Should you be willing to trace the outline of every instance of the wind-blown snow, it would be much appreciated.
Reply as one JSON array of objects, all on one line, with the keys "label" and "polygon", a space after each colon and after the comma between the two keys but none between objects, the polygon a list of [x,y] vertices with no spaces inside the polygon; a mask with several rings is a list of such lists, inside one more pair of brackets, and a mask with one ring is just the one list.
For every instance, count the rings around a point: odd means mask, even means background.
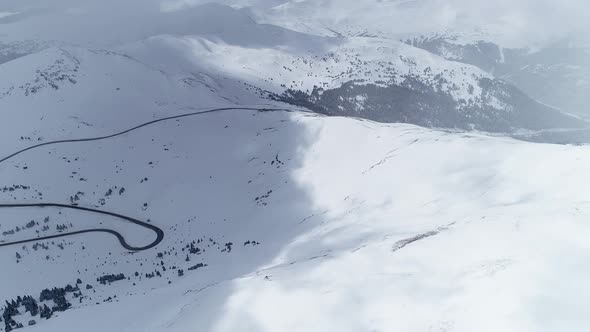
[{"label": "wind-blown snow", "polygon": [[[221,161],[226,157],[212,155],[198,173],[210,174],[228,185],[238,180],[231,191],[225,192],[223,202],[232,201],[234,208],[229,214],[252,226],[243,229],[262,243],[260,251],[237,254],[244,273],[220,272],[229,268],[224,257],[208,260],[211,270],[202,272],[201,277],[180,279],[165,289],[120,299],[120,302],[72,310],[43,324],[40,329],[102,331],[109,328],[124,331],[184,331],[196,328],[212,331],[318,331],[333,330],[476,331],[553,331],[566,325],[569,331],[583,330],[587,322],[580,301],[587,292],[583,285],[588,272],[579,266],[586,258],[588,229],[585,225],[588,197],[581,178],[590,160],[585,147],[535,145],[512,140],[439,133],[407,125],[384,125],[351,119],[317,117],[304,114],[267,114],[253,122],[247,112],[238,117],[221,114],[180,126],[210,127],[213,123],[228,123],[230,137],[244,136],[236,140],[249,142],[247,151],[256,151],[297,128],[308,141],[288,155],[279,144],[275,151],[283,158],[297,158],[298,163],[288,163],[277,174],[292,185],[283,185],[261,177],[257,186],[275,188],[277,197],[269,199],[270,213],[240,205],[249,185],[231,170],[241,163]],[[264,123],[279,125],[272,136],[258,136],[248,128],[263,127]],[[306,205],[284,213],[288,201],[300,202],[293,188],[306,194]],[[199,207],[200,216],[219,215],[219,206],[204,204]],[[98,317],[110,317],[98,327],[86,323]],[[207,226],[208,232],[223,228],[223,221]],[[283,226],[261,226],[266,217]],[[279,240],[271,252],[264,245]],[[192,130],[195,140],[206,132]],[[240,234],[224,230],[226,238]],[[191,232],[203,232],[199,226]],[[213,165],[227,165],[222,170]]]},{"label": "wind-blown snow", "polygon": [[[35,318],[31,331],[254,331],[455,331],[585,331],[589,323],[583,301],[590,292],[584,284],[590,273],[584,266],[589,248],[587,172],[590,162],[588,147],[539,145],[475,134],[446,133],[403,124],[381,124],[353,118],[325,117],[269,99],[268,95],[292,90],[335,89],[348,82],[384,86],[415,81],[452,97],[457,105],[483,105],[502,112],[516,111],[502,101],[504,89],[485,94],[478,83],[493,76],[471,65],[455,62],[395,40],[387,18],[391,8],[419,6],[415,1],[346,2],[347,7],[322,20],[306,13],[319,6],[311,1],[226,1],[242,9],[213,4],[180,10],[151,1],[133,11],[108,7],[116,2],[68,2],[68,8],[30,9],[14,3],[0,12],[0,159],[19,149],[52,140],[82,138],[113,134],[156,119],[226,106],[233,109],[158,122],[110,139],[46,146],[30,150],[0,164],[0,204],[50,202],[84,206],[129,215],[164,229],[165,237],[155,249],[128,253],[111,234],[89,234],[0,248],[0,301],[27,295],[37,296],[41,290],[79,282],[81,296],[67,295],[73,307],[46,320],[20,310],[13,318],[24,325]],[[0,243],[99,227],[119,231],[131,245],[142,246],[154,241],[153,233],[117,219],[58,209],[0,209]],[[99,277],[123,272],[122,280],[100,284]],[[351,9],[378,14],[348,20]],[[364,93],[352,97],[361,112],[368,97]]]},{"label": "wind-blown snow", "polygon": [[409,77],[414,77],[429,86],[436,86],[441,77],[449,81],[441,85],[441,92],[449,93],[456,101],[463,100],[471,105],[481,103],[482,91],[478,80],[492,77],[476,67],[446,60],[427,52],[402,43],[388,40],[359,38],[334,39],[323,49],[317,50],[312,47],[296,52],[279,48],[267,48],[245,47],[218,42],[195,36],[182,38],[164,37],[153,38],[140,45],[134,45],[124,49],[134,55],[138,49],[153,48],[171,47],[189,54],[201,66],[219,75],[231,75],[236,78],[272,92],[281,93],[288,88],[311,92],[315,86],[327,89],[340,87],[343,83],[354,81],[360,84],[375,84],[380,85],[401,84]]}]

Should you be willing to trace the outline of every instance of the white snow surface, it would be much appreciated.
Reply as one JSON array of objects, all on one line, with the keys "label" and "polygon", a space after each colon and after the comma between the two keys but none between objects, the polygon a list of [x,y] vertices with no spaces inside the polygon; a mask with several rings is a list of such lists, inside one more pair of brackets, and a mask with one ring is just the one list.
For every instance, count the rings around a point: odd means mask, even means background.
[{"label": "white snow surface", "polygon": [[[289,89],[311,92],[315,86],[326,89],[338,88],[344,83],[353,81],[357,84],[375,84],[379,85],[402,84],[410,77],[438,91],[450,94],[460,108],[482,105],[486,99],[479,84],[481,79],[493,76],[473,66],[451,61],[386,37],[370,38],[366,36],[326,37],[294,31],[274,25],[258,23],[245,12],[217,4],[207,4],[180,11],[162,13],[158,16],[151,12],[138,20],[139,27],[128,29],[122,27],[123,14],[114,15],[113,27],[105,27],[107,34],[92,25],[97,23],[89,17],[93,12],[78,14],[67,13],[57,17],[56,12],[39,17],[39,22],[59,20],[72,20],[70,24],[81,30],[52,27],[44,31],[32,31],[26,20],[7,25],[9,36],[0,39],[0,45],[3,40],[9,47],[5,50],[22,51],[26,45],[32,54],[40,49],[55,48],[67,51],[73,48],[105,53],[129,57],[155,69],[186,76],[196,73],[220,78],[225,77],[271,92],[280,94]],[[32,67],[23,60],[21,66],[39,69],[37,59],[31,59]],[[2,75],[12,75],[19,70],[18,65],[9,64],[14,72]],[[142,20],[153,19],[153,25],[145,26]],[[94,45],[88,45],[88,35],[96,39]],[[75,56],[65,59],[65,63],[80,60]],[[55,39],[60,37],[67,43],[56,44]],[[8,79],[5,89],[10,89],[14,84]],[[43,37],[43,42],[35,41],[39,34]],[[15,36],[29,42],[14,41]],[[501,110],[500,106],[488,103],[493,108]],[[76,23],[82,20],[89,20],[88,24]],[[102,66],[88,64],[101,70]],[[29,75],[18,80],[33,78]],[[54,57],[68,57],[64,54]],[[95,15],[104,14],[99,10]]]},{"label": "white snow surface", "polygon": [[169,36],[161,36],[123,47],[123,51],[141,58],[143,54],[152,54],[145,50],[158,49],[173,49],[175,53],[188,54],[194,63],[198,58],[198,67],[218,75],[231,75],[235,78],[271,92],[282,93],[286,88],[311,92],[315,86],[325,89],[339,88],[343,83],[354,81],[358,84],[375,84],[384,86],[394,84],[401,84],[409,77],[414,77],[428,86],[433,86],[436,91],[438,79],[441,77],[448,80],[439,88],[443,92],[448,93],[457,101],[463,100],[467,104],[481,104],[483,98],[479,80],[493,77],[476,67],[447,60],[420,49],[402,43],[389,40],[360,38],[331,38],[320,48],[309,47],[305,49],[245,47],[212,40],[198,36],[186,36],[181,38]]},{"label": "white snow surface", "polygon": [[[588,252],[587,197],[583,173],[590,162],[587,147],[540,145],[474,135],[445,134],[407,125],[386,125],[353,119],[326,118],[304,113],[257,113],[236,110],[145,130],[119,140],[126,142],[124,150],[117,141],[80,146],[77,152],[87,164],[101,164],[92,168],[111,183],[125,183],[127,176],[114,174],[107,166],[120,157],[128,171],[151,174],[150,191],[131,183],[128,196],[108,206],[129,212],[143,200],[151,201],[149,210],[141,213],[167,229],[167,238],[160,248],[126,257],[113,240],[96,235],[72,240],[76,248],[82,241],[93,254],[87,259],[71,261],[78,254],[67,249],[56,259],[66,273],[104,259],[114,272],[137,269],[136,260],[149,259],[159,250],[204,235],[233,240],[236,248],[230,253],[210,253],[199,257],[210,266],[163,286],[161,280],[133,287],[125,280],[115,287],[120,291],[118,301],[97,306],[88,303],[37,326],[39,331],[105,331],[185,331],[197,329],[211,331],[394,331],[529,331],[584,330],[588,320],[581,302],[588,294],[584,282],[589,273],[583,266]],[[53,263],[27,256],[22,262],[32,259],[37,263],[27,265],[33,275],[55,271]],[[256,203],[254,197],[273,189],[264,206]],[[150,171],[140,166],[148,160],[157,160],[158,168]],[[244,247],[241,243],[251,239],[262,243],[257,247]],[[50,170],[61,161],[43,156]],[[279,168],[269,162],[277,156],[286,163]],[[172,152],[161,152],[160,141],[168,143]],[[2,265],[14,264],[11,250]],[[158,144],[144,142],[152,136]],[[156,172],[161,167],[175,172]]]},{"label": "white snow surface", "polygon": [[[585,281],[590,273],[585,266],[589,246],[587,171],[590,161],[588,147],[543,145],[475,134],[445,133],[402,124],[382,124],[351,118],[323,117],[263,98],[262,90],[333,88],[352,79],[366,83],[401,82],[406,74],[431,84],[439,74],[451,83],[441,87],[456,99],[476,103],[481,92],[476,81],[489,75],[471,66],[456,63],[395,41],[368,25],[367,33],[318,33],[318,28],[293,19],[261,25],[242,10],[210,4],[163,18],[142,7],[130,29],[116,29],[132,18],[121,8],[105,24],[87,3],[71,1],[67,10],[28,11],[17,6],[0,9],[1,13],[17,13],[0,20],[0,56],[19,55],[0,65],[0,158],[16,150],[49,140],[91,137],[112,134],[157,118],[220,107],[284,108],[288,111],[231,110],[161,122],[106,140],[55,145],[30,150],[0,165],[0,203],[67,202],[130,215],[163,228],[166,237],[156,248],[136,253],[125,251],[111,234],[89,234],[0,249],[0,302],[81,281],[82,301],[70,297],[73,308],[25,329],[31,331],[346,331],[585,331],[589,323],[583,301],[590,293]],[[117,230],[134,246],[147,245],[155,234],[120,220],[73,211],[50,209],[0,209],[0,243],[56,233],[62,224],[70,231],[101,227]],[[106,286],[97,282],[97,277],[124,272],[126,278]],[[282,8],[272,1],[272,6],[251,15],[259,20]],[[72,25],[34,25],[66,19]],[[26,325],[31,317],[23,312],[14,319]],[[152,30],[144,30],[150,19],[157,21]],[[102,14],[112,9],[96,2]],[[284,7],[310,4],[290,1]],[[8,24],[6,18],[25,17]],[[189,253],[191,243],[200,251]]]}]

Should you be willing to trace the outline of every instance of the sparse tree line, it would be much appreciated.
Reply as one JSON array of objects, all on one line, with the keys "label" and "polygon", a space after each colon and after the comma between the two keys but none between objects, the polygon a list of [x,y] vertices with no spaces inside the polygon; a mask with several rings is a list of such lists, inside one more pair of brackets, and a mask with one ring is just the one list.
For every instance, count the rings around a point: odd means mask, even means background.
[{"label": "sparse tree line", "polygon": [[24,327],[23,323],[16,321],[15,318],[29,312],[31,318],[28,322],[28,326],[37,325],[37,319],[49,319],[57,312],[62,312],[68,310],[73,305],[67,300],[67,295],[70,294],[75,298],[82,300],[82,294],[78,286],[83,282],[78,278],[76,286],[68,285],[65,287],[55,287],[51,289],[46,289],[42,290],[39,296],[39,301],[29,295],[23,297],[19,296],[15,299],[5,301],[5,306],[0,309],[2,312],[0,322],[4,322],[4,331],[9,332]]}]

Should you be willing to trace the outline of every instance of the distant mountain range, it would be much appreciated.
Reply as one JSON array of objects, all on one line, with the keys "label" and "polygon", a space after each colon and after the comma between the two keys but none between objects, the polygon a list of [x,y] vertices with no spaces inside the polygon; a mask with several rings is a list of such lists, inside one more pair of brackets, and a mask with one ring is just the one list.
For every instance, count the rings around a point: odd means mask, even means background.
[{"label": "distant mountain range", "polygon": [[[173,14],[166,14],[147,38],[118,45],[103,53],[126,56],[155,69],[170,71],[177,75],[189,77],[195,73],[217,80],[224,78],[257,91],[258,96],[309,108],[321,114],[358,117],[383,122],[404,122],[428,127],[512,134],[523,131],[579,130],[588,128],[586,121],[563,112],[581,114],[574,105],[580,104],[586,82],[583,74],[575,70],[585,59],[578,48],[558,55],[571,57],[571,64],[551,65],[551,48],[534,53],[519,49],[504,49],[491,42],[460,43],[456,36],[438,35],[417,37],[400,42],[375,35],[337,36],[317,36],[267,24],[258,24],[248,12],[216,4],[208,4]],[[30,40],[0,44],[0,60],[10,67],[9,61],[47,48],[72,47],[64,42]],[[42,79],[31,77],[35,81],[5,88],[5,95],[17,87],[35,91],[37,86],[52,78],[46,74]],[[187,59],[189,53],[195,57]]]},{"label": "distant mountain range", "polygon": [[421,48],[446,59],[474,65],[489,73],[514,85],[536,100],[552,106],[566,112],[582,116],[587,118],[590,110],[587,104],[588,93],[590,85],[590,51],[587,47],[565,40],[544,47],[540,49],[520,48],[504,48],[494,43],[483,40],[464,43],[457,35],[449,34],[428,35],[406,40],[408,44]]}]

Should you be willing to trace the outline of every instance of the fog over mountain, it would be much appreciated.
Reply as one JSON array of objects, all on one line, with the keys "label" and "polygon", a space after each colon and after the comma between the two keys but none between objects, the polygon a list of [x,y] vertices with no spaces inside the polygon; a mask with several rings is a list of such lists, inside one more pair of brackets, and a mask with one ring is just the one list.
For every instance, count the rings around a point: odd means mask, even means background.
[{"label": "fog over mountain", "polygon": [[[500,0],[496,1],[438,0],[340,1],[332,0],[311,1],[263,0],[220,0],[215,2],[239,8],[247,8],[257,15],[272,14],[271,20],[278,22],[284,18],[296,18],[309,25],[336,26],[348,24],[359,25],[367,29],[393,35],[421,34],[447,30],[472,33],[487,32],[507,47],[542,46],[567,38],[585,40],[589,31],[587,4],[584,0],[565,0],[557,3],[553,0]],[[48,16],[48,21],[53,14],[68,13],[66,24],[48,24],[43,31],[34,30],[36,22],[29,21],[31,34],[52,33],[59,39],[75,33],[71,28],[93,28],[102,23],[102,27],[122,28],[119,33],[128,33],[128,28],[137,33],[146,33],[146,29],[156,29],[160,22],[153,16],[161,12],[182,11],[200,4],[213,2],[205,0],[133,0],[117,1],[107,0],[99,2],[84,0],[78,1],[62,0],[43,2],[35,0],[5,0],[0,11],[20,14],[10,18],[3,18],[4,23],[31,17]],[[80,36],[90,31],[77,31]],[[295,23],[290,20],[283,24]]]},{"label": "fog over mountain", "polygon": [[590,275],[582,263],[589,258],[587,170],[590,166],[590,109],[587,105],[590,83],[589,5],[585,1],[347,0],[53,0],[3,0],[0,9],[0,331],[210,331],[214,332],[347,331],[471,332],[476,331],[586,331],[589,322],[583,302],[590,294],[584,282]]}]

